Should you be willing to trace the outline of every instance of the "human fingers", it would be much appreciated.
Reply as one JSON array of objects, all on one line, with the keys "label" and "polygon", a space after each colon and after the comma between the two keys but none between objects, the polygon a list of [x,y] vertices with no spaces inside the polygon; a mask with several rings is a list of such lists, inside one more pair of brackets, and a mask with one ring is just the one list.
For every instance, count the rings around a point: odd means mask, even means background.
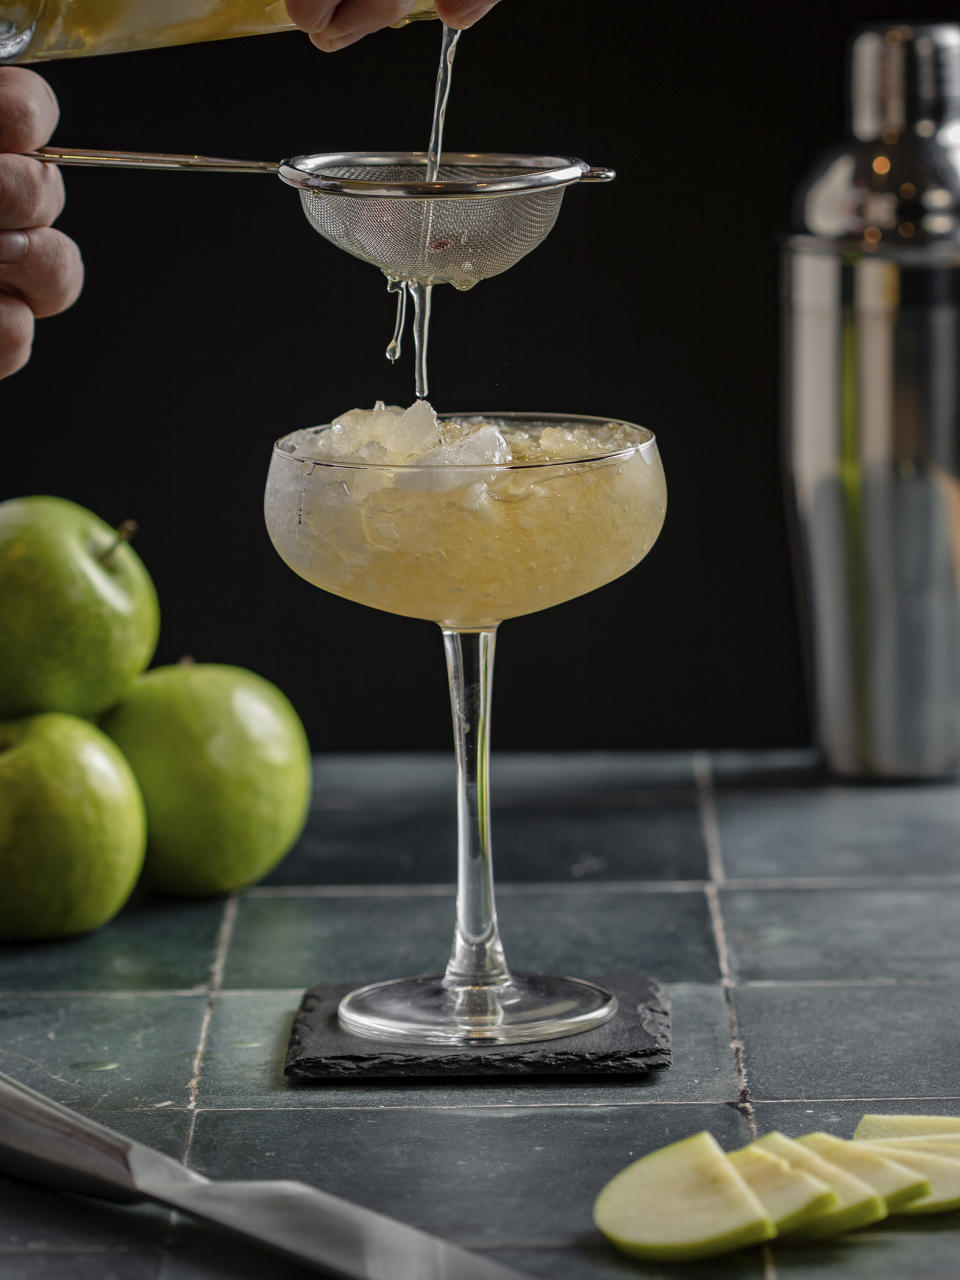
[{"label": "human fingers", "polygon": [[62,312],[75,302],[81,290],[83,279],[83,267],[79,249],[71,239],[59,231],[45,227],[34,227],[27,230],[0,230],[0,292],[12,295],[22,300],[38,319]]},{"label": "human fingers", "polygon": [[26,364],[30,357],[34,331],[34,316],[28,305],[17,297],[0,292],[0,379],[16,372]]},{"label": "human fingers", "polygon": [[49,226],[62,212],[65,196],[62,178],[56,166],[18,155],[0,154],[0,229]]},{"label": "human fingers", "polygon": [[485,16],[499,0],[437,0],[437,10],[438,16],[445,25],[458,29],[464,29],[468,28]]},{"label": "human fingers", "polygon": [[42,77],[24,67],[2,66],[0,70],[0,152],[19,153],[36,149],[48,140],[59,119],[59,107],[53,91]]},{"label": "human fingers", "polygon": [[392,24],[407,16],[415,6],[417,0],[338,0],[287,0],[288,13],[292,21],[307,31],[313,44],[324,52],[333,52],[354,43],[363,37]]},{"label": "human fingers", "polygon": [[290,20],[304,31],[310,33],[322,31],[327,26],[337,7],[339,0],[286,0],[286,6]]}]

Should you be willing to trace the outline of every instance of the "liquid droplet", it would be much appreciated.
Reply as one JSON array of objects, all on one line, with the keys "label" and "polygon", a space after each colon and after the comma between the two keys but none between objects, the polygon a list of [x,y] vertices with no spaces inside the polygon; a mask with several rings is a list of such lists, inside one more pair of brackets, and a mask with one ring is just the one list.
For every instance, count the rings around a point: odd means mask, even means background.
[{"label": "liquid droplet", "polygon": [[401,339],[406,320],[406,311],[407,293],[404,281],[397,279],[388,279],[387,286],[388,293],[397,293],[397,306],[395,324],[392,338],[386,349],[386,355],[389,360],[394,363],[398,360],[401,354]]}]

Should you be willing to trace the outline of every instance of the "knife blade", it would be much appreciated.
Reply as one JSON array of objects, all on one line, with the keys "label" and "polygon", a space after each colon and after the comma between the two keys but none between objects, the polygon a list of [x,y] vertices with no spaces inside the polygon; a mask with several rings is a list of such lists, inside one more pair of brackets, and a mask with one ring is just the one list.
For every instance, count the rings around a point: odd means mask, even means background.
[{"label": "knife blade", "polygon": [[523,1280],[519,1273],[372,1210],[296,1181],[212,1181],[165,1155],[86,1118],[0,1073],[0,1172],[61,1190],[129,1203],[148,1199],[216,1225],[343,1280]]}]

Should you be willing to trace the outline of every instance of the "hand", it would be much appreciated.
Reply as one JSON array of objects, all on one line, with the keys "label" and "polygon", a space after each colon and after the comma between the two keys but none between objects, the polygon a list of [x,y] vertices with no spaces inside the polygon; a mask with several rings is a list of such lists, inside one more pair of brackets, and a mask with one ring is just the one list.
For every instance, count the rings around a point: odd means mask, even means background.
[{"label": "hand", "polygon": [[56,166],[29,159],[23,154],[46,143],[60,115],[54,92],[40,76],[24,68],[5,66],[0,67],[0,378],[22,369],[30,356],[35,318],[50,316],[66,309],[76,300],[82,286],[83,270],[79,250],[72,240],[50,227],[64,205],[64,186]]},{"label": "hand", "polygon": [[[364,36],[401,20],[416,7],[416,0],[287,0],[287,8],[291,21],[309,34],[312,43],[322,51],[333,52],[356,42]],[[436,0],[437,15],[447,26],[463,29],[471,26],[493,8],[498,0]]]}]

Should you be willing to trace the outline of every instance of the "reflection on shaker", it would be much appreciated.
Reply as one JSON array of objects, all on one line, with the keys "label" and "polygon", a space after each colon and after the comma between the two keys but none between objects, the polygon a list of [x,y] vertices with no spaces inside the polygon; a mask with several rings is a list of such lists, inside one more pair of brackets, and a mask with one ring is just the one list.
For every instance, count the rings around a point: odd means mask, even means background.
[{"label": "reflection on shaker", "polygon": [[786,464],[795,503],[795,525],[817,736],[828,766],[840,774],[867,777],[939,777],[960,769],[960,235],[960,26],[887,24],[864,29],[852,42],[851,127],[847,143],[824,156],[798,194],[794,232],[784,245],[785,421]]}]

